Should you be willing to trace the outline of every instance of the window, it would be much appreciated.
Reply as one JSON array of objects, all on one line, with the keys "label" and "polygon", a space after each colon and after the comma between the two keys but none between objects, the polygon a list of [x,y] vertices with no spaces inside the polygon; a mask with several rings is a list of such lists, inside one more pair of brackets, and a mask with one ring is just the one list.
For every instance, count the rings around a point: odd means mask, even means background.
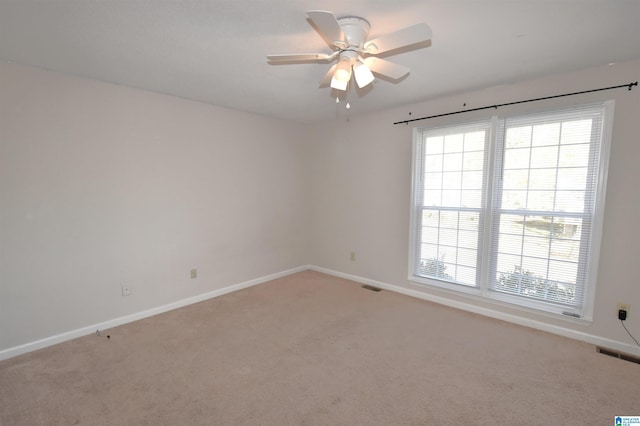
[{"label": "window", "polygon": [[447,127],[416,129],[414,133],[414,163],[410,279],[483,297],[554,313],[590,319],[597,267],[609,144],[605,124],[611,121],[613,101],[599,104],[537,114],[502,117]]}]

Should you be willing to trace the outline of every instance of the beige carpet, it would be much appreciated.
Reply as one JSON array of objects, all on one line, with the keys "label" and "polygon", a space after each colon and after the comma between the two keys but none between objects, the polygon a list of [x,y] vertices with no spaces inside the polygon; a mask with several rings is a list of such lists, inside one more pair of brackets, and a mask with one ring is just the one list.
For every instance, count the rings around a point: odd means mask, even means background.
[{"label": "beige carpet", "polygon": [[613,425],[614,415],[640,415],[640,365],[598,354],[593,346],[385,291],[372,293],[356,283],[308,271],[194,305],[18,357],[0,362],[0,424],[10,425],[394,425]]}]

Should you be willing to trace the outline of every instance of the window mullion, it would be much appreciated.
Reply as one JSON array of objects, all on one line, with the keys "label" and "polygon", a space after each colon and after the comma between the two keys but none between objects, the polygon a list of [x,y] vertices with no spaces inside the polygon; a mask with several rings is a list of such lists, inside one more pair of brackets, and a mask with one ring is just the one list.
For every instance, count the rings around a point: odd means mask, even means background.
[{"label": "window mullion", "polygon": [[496,154],[500,152],[499,146],[500,142],[503,138],[503,126],[497,116],[492,116],[487,146],[487,169],[485,175],[485,182],[483,186],[485,190],[483,203],[484,207],[481,213],[482,229],[480,233],[479,252],[479,282],[482,295],[487,297],[495,269],[495,260],[492,237],[494,230],[497,226],[496,221],[497,217],[495,211],[500,202],[500,196],[501,188],[502,172],[499,176],[497,171],[501,170],[502,162]]}]

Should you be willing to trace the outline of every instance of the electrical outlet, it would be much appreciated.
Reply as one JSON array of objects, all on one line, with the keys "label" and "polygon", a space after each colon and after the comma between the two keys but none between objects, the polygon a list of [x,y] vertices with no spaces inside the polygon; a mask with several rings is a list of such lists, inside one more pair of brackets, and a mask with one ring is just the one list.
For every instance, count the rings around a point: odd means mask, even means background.
[{"label": "electrical outlet", "polygon": [[190,278],[192,279],[196,279],[197,277],[197,268],[196,270],[195,268],[190,270]]},{"label": "electrical outlet", "polygon": [[356,260],[356,255],[355,251],[351,251],[350,254],[350,261],[355,262]]},{"label": "electrical outlet", "polygon": [[[630,304],[619,302],[617,303],[616,312],[617,318],[621,320],[626,320],[629,314],[630,308]],[[625,312],[620,312],[623,311]]]},{"label": "electrical outlet", "polygon": [[619,310],[625,310],[627,313],[628,316],[630,309],[630,304],[619,302],[617,303],[616,312],[616,316]]},{"label": "electrical outlet", "polygon": [[122,285],[122,296],[127,296],[131,295],[131,287],[127,285]]}]

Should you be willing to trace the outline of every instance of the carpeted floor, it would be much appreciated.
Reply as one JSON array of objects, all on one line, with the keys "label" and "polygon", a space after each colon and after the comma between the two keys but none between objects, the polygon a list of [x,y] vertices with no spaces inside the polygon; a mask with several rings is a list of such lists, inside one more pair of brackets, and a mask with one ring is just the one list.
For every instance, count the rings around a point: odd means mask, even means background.
[{"label": "carpeted floor", "polygon": [[351,281],[307,271],[167,313],[0,362],[0,424],[5,425],[403,425],[613,425],[615,415],[640,415],[640,365],[598,354],[593,346],[385,291],[372,292]]}]

